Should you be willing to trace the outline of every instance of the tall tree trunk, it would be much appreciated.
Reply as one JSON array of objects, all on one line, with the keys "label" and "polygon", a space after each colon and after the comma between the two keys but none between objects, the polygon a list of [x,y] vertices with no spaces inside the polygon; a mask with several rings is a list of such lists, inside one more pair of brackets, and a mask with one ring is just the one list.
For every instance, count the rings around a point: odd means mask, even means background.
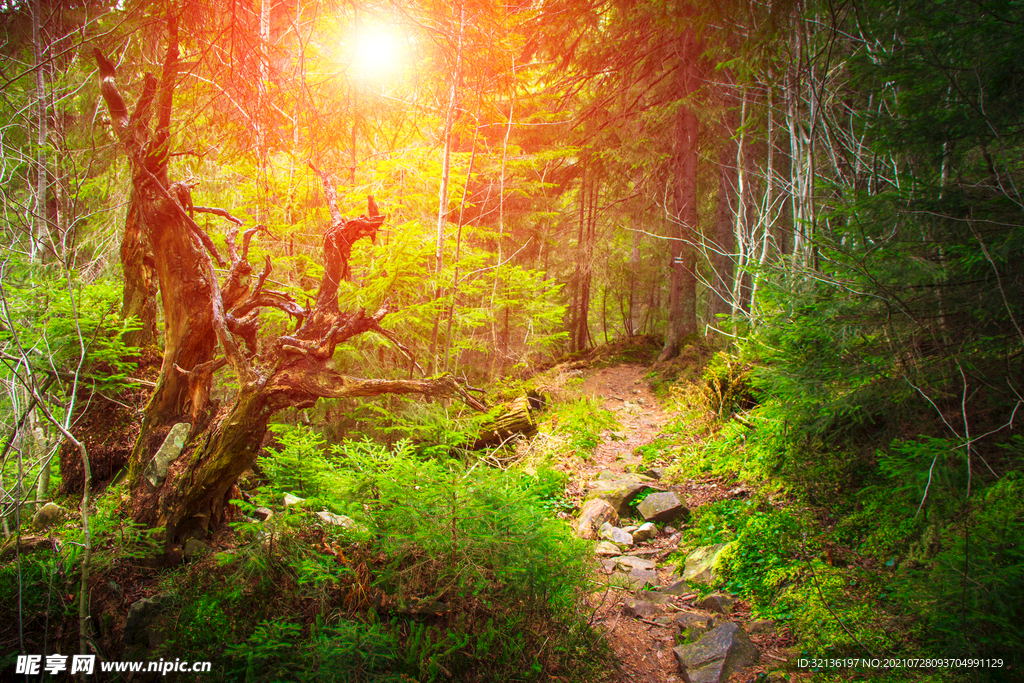
[{"label": "tall tree trunk", "polygon": [[673,189],[673,221],[675,228],[671,245],[668,321],[664,344],[658,360],[665,361],[678,355],[685,338],[698,332],[696,311],[697,277],[696,272],[698,233],[697,183],[699,122],[689,98],[701,87],[698,63],[700,52],[696,37],[691,34],[685,38],[683,54],[692,58],[683,60],[678,69],[678,89],[681,102],[676,117],[671,162]]}]

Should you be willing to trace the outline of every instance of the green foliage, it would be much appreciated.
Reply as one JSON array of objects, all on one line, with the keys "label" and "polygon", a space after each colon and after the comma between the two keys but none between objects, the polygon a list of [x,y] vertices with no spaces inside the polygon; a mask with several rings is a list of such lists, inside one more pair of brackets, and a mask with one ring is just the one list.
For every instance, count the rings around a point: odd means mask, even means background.
[{"label": "green foliage", "polygon": [[556,406],[541,428],[550,440],[548,448],[552,457],[572,455],[585,459],[590,457],[602,439],[602,433],[608,430],[616,430],[619,426],[613,412],[602,407],[599,400],[585,397],[576,399]]}]

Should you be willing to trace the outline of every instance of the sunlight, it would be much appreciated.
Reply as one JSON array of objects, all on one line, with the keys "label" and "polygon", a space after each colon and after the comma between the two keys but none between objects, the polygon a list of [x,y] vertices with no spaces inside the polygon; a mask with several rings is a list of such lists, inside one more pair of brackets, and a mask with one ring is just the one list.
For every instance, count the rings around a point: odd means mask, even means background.
[{"label": "sunlight", "polygon": [[381,26],[364,26],[359,28],[359,33],[354,41],[352,59],[357,73],[368,79],[378,79],[396,71],[401,64],[403,53],[402,43],[399,33],[393,29]]}]

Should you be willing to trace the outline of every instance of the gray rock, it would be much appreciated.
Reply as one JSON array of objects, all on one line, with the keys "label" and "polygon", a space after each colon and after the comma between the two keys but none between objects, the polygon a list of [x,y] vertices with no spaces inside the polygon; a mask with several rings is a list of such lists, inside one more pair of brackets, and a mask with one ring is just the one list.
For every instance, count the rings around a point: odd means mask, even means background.
[{"label": "gray rock", "polygon": [[673,604],[674,597],[661,591],[653,591],[641,590],[635,595],[640,599],[662,606]]},{"label": "gray rock", "polygon": [[162,603],[172,596],[169,594],[156,594],[156,595],[138,600],[130,606],[123,633],[125,646],[140,645],[148,646],[150,641],[149,626],[161,610]]},{"label": "gray rock", "polygon": [[629,571],[628,576],[631,588],[635,590],[639,590],[649,586],[653,587],[658,585],[658,580],[657,573],[653,570],[636,567]]},{"label": "gray rock", "polygon": [[727,614],[731,612],[736,602],[736,598],[722,593],[716,593],[707,596],[699,603],[700,607],[705,610],[710,612],[714,612],[722,614]]},{"label": "gray rock", "polygon": [[600,481],[613,480],[617,479],[619,475],[615,473],[606,470],[602,470],[595,479]]},{"label": "gray rock", "polygon": [[592,490],[587,494],[587,500],[596,498],[608,502],[620,516],[629,513],[629,503],[639,495],[652,487],[635,475],[627,475],[621,478],[613,480],[600,480],[592,482],[588,485]]},{"label": "gray rock", "polygon": [[634,568],[638,568],[650,570],[654,570],[657,564],[653,561],[648,559],[628,555],[624,555],[615,559],[617,562],[625,571],[629,571]]},{"label": "gray rock", "polygon": [[656,537],[658,532],[657,528],[652,522],[646,522],[631,533],[635,542],[641,542],[649,540]]},{"label": "gray rock", "polygon": [[193,558],[208,553],[211,549],[209,545],[195,538],[189,538],[185,544],[183,552],[185,558]]},{"label": "gray rock", "polygon": [[701,629],[705,631],[710,630],[714,625],[714,620],[712,617],[691,612],[680,612],[675,615],[675,621],[682,629]]},{"label": "gray rock", "polygon": [[680,596],[685,595],[691,592],[689,585],[683,580],[676,580],[662,590],[664,592],[676,596]]},{"label": "gray rock", "polygon": [[689,512],[685,505],[674,492],[656,492],[649,495],[637,506],[637,510],[648,521],[671,522],[688,516]]},{"label": "gray rock", "polygon": [[663,608],[655,603],[638,596],[626,596],[623,601],[623,614],[630,617],[644,619],[651,619],[664,613]]},{"label": "gray rock", "polygon": [[669,525],[664,527],[664,532],[665,534],[670,536],[674,534],[678,531],[674,526]]},{"label": "gray rock", "polygon": [[288,493],[283,494],[283,503],[285,507],[289,507],[303,503],[306,500]]},{"label": "gray rock", "polygon": [[37,511],[33,517],[32,524],[36,529],[43,529],[55,524],[58,520],[63,509],[52,502],[48,502]]},{"label": "gray rock", "polygon": [[274,513],[270,508],[262,507],[257,507],[254,512],[255,518],[259,521],[266,521],[272,517]]},{"label": "gray rock", "polygon": [[582,510],[577,525],[577,533],[582,539],[593,540],[598,537],[598,531],[605,522],[615,525],[619,522],[618,512],[607,501],[598,498],[587,501]]},{"label": "gray rock", "polygon": [[776,629],[776,622],[768,619],[756,620],[747,624],[745,628],[746,632],[753,635],[760,634],[767,634],[774,633]]},{"label": "gray rock", "polygon": [[700,547],[688,555],[685,562],[682,578],[688,582],[695,583],[712,584],[716,579],[715,566],[722,552],[729,544],[721,543],[716,545]]},{"label": "gray rock", "polygon": [[357,530],[363,528],[357,522],[348,516],[335,514],[325,510],[323,510],[316,513],[316,516],[327,523],[334,526],[339,526],[346,529],[353,530]]},{"label": "gray rock", "polygon": [[161,486],[165,479],[170,466],[180,455],[189,436],[192,427],[190,423],[182,422],[172,426],[159,449],[146,467],[145,476],[154,488]]},{"label": "gray rock", "polygon": [[617,527],[612,526],[609,522],[605,522],[601,527],[599,531],[599,537],[605,540],[610,541],[620,546],[629,547],[633,546],[633,538],[629,533]]},{"label": "gray rock", "polygon": [[606,541],[601,541],[596,544],[594,551],[596,556],[616,556],[621,554],[621,549],[613,543]]},{"label": "gray rock", "polygon": [[623,530],[633,535],[635,531],[639,528],[637,525],[627,525],[620,528],[624,529]]},{"label": "gray rock", "polygon": [[721,683],[729,680],[732,675],[753,664],[759,659],[760,653],[740,627],[734,623],[726,622],[713,629],[695,643],[678,646],[672,650],[679,662],[685,669],[691,683]]},{"label": "gray rock", "polygon": [[666,467],[657,466],[655,467],[651,467],[641,472],[641,474],[652,478],[656,480],[661,480],[664,476]]}]

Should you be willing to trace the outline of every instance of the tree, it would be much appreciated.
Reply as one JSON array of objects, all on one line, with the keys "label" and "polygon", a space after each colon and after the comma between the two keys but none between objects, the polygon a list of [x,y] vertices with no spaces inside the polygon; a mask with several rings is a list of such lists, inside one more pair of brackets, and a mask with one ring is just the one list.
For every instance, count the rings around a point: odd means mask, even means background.
[{"label": "tree", "polygon": [[[373,314],[338,309],[338,288],[348,270],[352,245],[364,237],[373,240],[386,217],[372,210],[356,219],[344,219],[338,209],[333,184],[327,174],[321,174],[332,215],[323,235],[324,271],[314,303],[302,307],[288,295],[265,286],[272,269],[269,257],[254,283],[248,256],[250,244],[260,227],[249,228],[239,235],[242,222],[224,210],[192,206],[190,185],[169,181],[168,142],[178,57],[176,18],[168,14],[168,47],[158,92],[156,79],[148,75],[139,101],[131,115],[118,89],[115,67],[97,50],[101,91],[132,168],[133,188],[128,210],[151,251],[164,315],[164,352],[159,377],[129,464],[133,516],[145,524],[166,526],[166,541],[169,546],[222,521],[236,478],[254,464],[272,415],[288,407],[311,407],[318,399],[416,393],[436,397],[461,397],[478,409],[483,407],[469,395],[467,386],[449,375],[422,380],[374,380],[346,376],[333,369],[331,359],[338,344],[371,330],[404,347],[380,325],[390,309],[387,301]],[[194,219],[195,213],[215,214],[230,221],[226,263],[209,237]],[[164,471],[158,470],[152,458],[175,425],[188,434],[179,457]],[[260,337],[261,316],[268,308],[283,311],[296,325],[291,334]],[[210,398],[214,374],[228,366],[238,387],[235,396],[222,407]],[[150,107],[157,106],[155,129],[149,130]],[[229,268],[222,284],[213,264]]]}]

